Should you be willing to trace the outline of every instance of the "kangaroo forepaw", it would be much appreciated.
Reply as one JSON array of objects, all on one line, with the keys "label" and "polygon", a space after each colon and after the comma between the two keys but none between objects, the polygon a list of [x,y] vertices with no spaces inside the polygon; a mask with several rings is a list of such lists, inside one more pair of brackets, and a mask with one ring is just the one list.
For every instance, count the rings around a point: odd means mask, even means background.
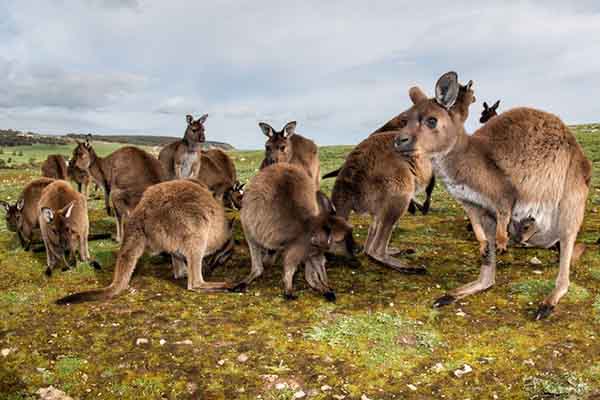
[{"label": "kangaroo forepaw", "polygon": [[436,300],[433,304],[433,308],[438,308],[444,306],[449,305],[455,302],[457,299],[453,296],[449,294],[446,294]]},{"label": "kangaroo forepaw", "polygon": [[284,293],[284,299],[289,301],[290,300],[297,300],[298,298],[298,296],[292,293]]},{"label": "kangaroo forepaw", "polygon": [[332,291],[328,291],[323,294],[326,300],[330,302],[335,302],[336,300],[336,296],[334,292]]},{"label": "kangaroo forepaw", "polygon": [[555,307],[551,305],[545,304],[541,304],[538,309],[535,316],[535,320],[539,321],[540,320],[545,319],[551,315]]},{"label": "kangaroo forepaw", "polygon": [[47,277],[51,277],[52,275],[52,269],[49,267],[47,267],[46,271],[45,269],[45,274]]},{"label": "kangaroo forepaw", "polygon": [[240,293],[242,292],[246,292],[248,288],[248,284],[244,282],[242,282],[235,285],[228,289],[231,292],[236,292]]}]

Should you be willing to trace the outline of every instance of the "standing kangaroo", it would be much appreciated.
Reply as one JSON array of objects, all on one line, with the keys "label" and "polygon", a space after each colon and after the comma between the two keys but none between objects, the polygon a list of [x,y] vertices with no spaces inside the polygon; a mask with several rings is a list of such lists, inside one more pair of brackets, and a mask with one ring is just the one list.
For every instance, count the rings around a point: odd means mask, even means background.
[{"label": "standing kangaroo", "polygon": [[78,191],[83,194],[87,199],[89,195],[89,186],[91,179],[90,173],[84,169],[78,168],[73,160],[69,160],[67,167],[67,174],[70,180],[71,180],[77,184]]},{"label": "standing kangaroo", "polygon": [[[45,187],[38,203],[39,211],[39,224],[47,255],[47,264],[46,275],[51,276],[55,266],[60,263],[64,264],[63,270],[70,268],[64,256],[68,251],[73,259],[77,251],[82,261],[90,261],[88,245],[89,224],[87,210],[87,202],[83,195],[75,191],[67,181],[58,180]],[[98,270],[99,264],[92,260],[91,264]]]},{"label": "standing kangaroo", "polygon": [[53,154],[55,155],[49,155],[43,163],[41,167],[42,175],[44,177],[66,180],[68,178],[67,167],[66,161],[62,155]]},{"label": "standing kangaroo", "polygon": [[192,178],[197,176],[201,166],[201,157],[200,153],[202,145],[205,141],[205,131],[204,124],[209,114],[205,114],[196,120],[190,115],[186,115],[187,127],[183,139],[174,142],[164,147],[160,152],[158,158],[163,165],[169,179],[175,179]]},{"label": "standing kangaroo", "polygon": [[141,197],[141,195],[147,187],[165,180],[165,173],[161,164],[155,157],[141,149],[131,146],[122,147],[104,158],[98,156],[90,143],[78,143],[73,153],[72,161],[76,167],[88,171],[94,180],[105,190],[105,206],[108,214],[112,215],[110,203],[114,205],[117,222],[117,242],[121,241],[124,219],[129,211],[133,209]]},{"label": "standing kangaroo", "polygon": [[260,122],[259,125],[263,133],[268,139],[265,145],[265,157],[261,164],[260,169],[273,164],[283,162],[298,165],[311,177],[316,184],[317,189],[320,185],[320,166],[317,145],[312,141],[296,133],[296,121],[291,121],[286,124],[281,131],[275,131],[268,123]]},{"label": "standing kangaroo", "polygon": [[206,151],[201,151],[201,163],[202,167],[196,177],[200,181],[204,183],[209,189],[219,197],[223,197],[223,200],[226,207],[240,209],[243,195],[243,184],[240,184],[238,180],[235,166],[231,158],[223,151],[219,149],[211,149]]},{"label": "standing kangaroo", "polygon": [[232,237],[231,225],[227,219],[223,207],[203,184],[192,180],[175,180],[161,183],[148,188],[126,224],[123,243],[119,252],[112,282],[107,288],[73,294],[58,300],[57,303],[63,304],[87,301],[111,299],[127,289],[138,260],[146,250],[152,254],[163,252],[171,254],[176,279],[182,275],[182,269],[187,269],[188,282],[187,286],[188,290],[208,291],[223,290],[231,286],[225,282],[207,282],[203,280],[202,269],[203,259],[207,256],[219,252],[223,249],[231,247]]},{"label": "standing kangaroo", "polygon": [[285,163],[277,163],[261,170],[249,183],[243,198],[240,216],[243,229],[250,251],[252,263],[250,274],[232,290],[243,290],[255,279],[263,273],[263,259],[269,251],[282,252],[284,269],[284,294],[287,299],[294,299],[293,286],[293,277],[300,263],[305,263],[305,277],[310,286],[320,292],[330,301],[335,300],[335,295],[328,282],[323,252],[338,244],[344,244],[342,251],[346,254],[354,254],[356,250],[352,235],[352,227],[344,220],[335,215],[335,210],[326,196],[315,188],[313,178],[309,177],[301,166]]},{"label": "standing kangaroo", "polygon": [[442,306],[491,287],[495,284],[496,264],[496,246],[498,241],[505,242],[515,226],[535,224],[534,233],[527,238],[520,237],[521,242],[540,247],[549,247],[560,241],[560,268],[554,289],[542,302],[536,314],[536,320],[550,315],[562,296],[568,291],[570,265],[576,238],[582,222],[591,178],[591,164],[567,126],[557,116],[530,108],[512,109],[490,120],[472,135],[466,133],[461,112],[451,109],[457,100],[459,88],[457,73],[449,72],[440,77],[435,88],[436,98],[430,99],[417,87],[410,88],[409,95],[414,105],[400,116],[403,125],[395,140],[395,147],[401,155],[423,154],[430,157],[436,173],[444,182],[449,193],[461,203],[473,221],[478,221],[483,229],[486,241],[479,278],[473,282],[455,289],[434,302],[434,306]]},{"label": "standing kangaroo", "polygon": [[33,237],[33,230],[39,226],[39,208],[38,204],[43,190],[49,185],[55,181],[55,179],[49,178],[38,178],[26,185],[15,204],[11,205],[5,201],[1,202],[6,211],[7,226],[10,230],[14,230],[17,234],[21,245],[26,251],[30,248]]}]

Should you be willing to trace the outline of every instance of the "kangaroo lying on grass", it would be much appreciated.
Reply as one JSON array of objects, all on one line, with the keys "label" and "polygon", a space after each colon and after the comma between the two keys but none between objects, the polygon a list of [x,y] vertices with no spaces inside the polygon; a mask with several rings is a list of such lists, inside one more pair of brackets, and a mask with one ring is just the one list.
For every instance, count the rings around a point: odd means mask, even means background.
[{"label": "kangaroo lying on grass", "polygon": [[327,300],[335,301],[335,295],[328,282],[323,252],[338,244],[343,244],[341,251],[347,254],[354,255],[356,248],[352,235],[352,227],[344,220],[336,215],[335,210],[327,197],[314,186],[314,177],[309,177],[301,166],[285,163],[277,163],[261,170],[247,186],[240,215],[244,234],[250,250],[252,265],[250,274],[237,285],[234,290],[243,290],[255,279],[263,273],[263,259],[269,251],[283,252],[284,282],[284,295],[288,300],[296,297],[293,292],[293,277],[300,263],[305,263],[305,277],[310,286],[324,295]]},{"label": "kangaroo lying on grass", "polygon": [[110,205],[111,201],[115,207],[115,215],[117,219],[117,234],[116,240],[120,243],[125,217],[135,207],[143,192],[148,186],[164,181],[166,177],[161,164],[155,157],[141,149],[131,146],[122,147],[104,158],[98,156],[89,142],[78,144],[73,153],[72,163],[78,168],[88,171],[93,178],[105,190],[105,205],[108,215],[112,214]]},{"label": "kangaroo lying on grass", "polygon": [[201,151],[201,168],[198,174],[197,179],[202,182],[218,197],[223,197],[224,205],[230,208],[240,209],[243,195],[243,185],[237,181],[237,175],[234,163],[231,159],[224,151],[217,149],[211,149],[206,151]]},{"label": "kangaroo lying on grass", "polygon": [[207,113],[196,120],[190,115],[186,115],[187,127],[183,139],[174,142],[164,147],[159,153],[158,160],[162,163],[168,179],[175,179],[192,178],[197,177],[201,166],[201,157],[200,153],[202,144],[205,140],[205,131],[204,124],[209,115]]},{"label": "kangaroo lying on grass", "polygon": [[199,182],[191,180],[175,180],[162,183],[149,187],[127,221],[125,228],[123,243],[119,252],[112,282],[107,288],[69,295],[57,301],[58,304],[63,304],[97,300],[111,299],[127,289],[138,260],[146,250],[153,255],[162,252],[171,254],[174,273],[177,279],[182,275],[182,269],[187,270],[188,281],[187,290],[211,291],[223,290],[231,286],[225,282],[205,282],[202,273],[202,264],[205,257],[231,247],[232,239],[231,226],[225,215],[223,206],[216,200],[206,186]]},{"label": "kangaroo lying on grass", "polygon": [[473,282],[455,289],[436,301],[433,306],[442,306],[494,286],[496,269],[496,245],[499,240],[506,243],[509,223],[533,219],[536,226],[535,234],[524,240],[527,244],[547,248],[560,241],[560,268],[554,289],[542,302],[536,314],[536,319],[547,318],[568,289],[570,265],[576,238],[582,222],[591,178],[591,164],[567,126],[555,115],[529,108],[512,109],[490,120],[472,135],[465,133],[464,116],[452,109],[458,97],[459,86],[456,72],[450,72],[441,76],[436,85],[436,97],[430,100],[418,87],[410,88],[409,95],[414,105],[399,116],[405,121],[395,140],[395,147],[401,155],[422,154],[431,157],[436,174],[442,178],[450,194],[481,224],[487,241],[482,256],[482,264],[479,278]]},{"label": "kangaroo lying on grass", "polygon": [[261,169],[273,164],[282,162],[299,165],[314,181],[319,189],[320,179],[320,166],[318,154],[318,147],[314,142],[296,133],[296,121],[291,121],[286,124],[281,131],[275,131],[269,124],[262,122],[258,124],[264,135],[268,137],[265,147],[265,157],[262,162],[260,168]]},{"label": "kangaroo lying on grass", "polygon": [[61,179],[65,180],[68,178],[67,167],[66,161],[62,155],[49,155],[46,159],[41,166],[42,176],[55,179]]},{"label": "kangaroo lying on grass", "polygon": [[[43,190],[38,204],[39,210],[39,224],[47,255],[47,264],[46,275],[51,276],[55,266],[62,262],[64,271],[70,267],[65,257],[66,252],[70,253],[70,257],[74,260],[76,250],[81,260],[85,262],[90,261],[88,246],[88,240],[89,224],[87,210],[87,202],[84,196],[74,190],[68,182],[61,180],[56,180],[48,185]],[[91,265],[97,269],[101,268],[96,261],[91,261]]]},{"label": "kangaroo lying on grass", "polygon": [[56,181],[51,178],[39,178],[26,185],[19,197],[16,203],[12,205],[4,201],[1,202],[6,212],[6,219],[8,229],[17,233],[21,245],[27,252],[32,244],[33,234],[33,230],[39,226],[39,209],[38,204],[43,191],[47,186]]}]

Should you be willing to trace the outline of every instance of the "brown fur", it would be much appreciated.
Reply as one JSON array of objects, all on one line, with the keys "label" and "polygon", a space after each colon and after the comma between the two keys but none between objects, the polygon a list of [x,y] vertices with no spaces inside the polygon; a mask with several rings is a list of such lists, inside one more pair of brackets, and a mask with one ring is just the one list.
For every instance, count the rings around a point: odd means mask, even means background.
[{"label": "brown fur", "polygon": [[201,166],[201,147],[203,142],[205,142],[205,132],[204,123],[209,115],[206,114],[195,121],[191,115],[186,115],[187,127],[183,139],[174,142],[164,147],[160,152],[158,158],[163,165],[164,169],[167,174],[168,179],[175,179],[192,178],[197,176]]},{"label": "brown fur", "polygon": [[[69,265],[64,257],[68,251],[73,259],[77,251],[81,260],[85,262],[90,260],[88,245],[89,224],[87,210],[87,202],[84,196],[74,190],[68,182],[62,180],[58,180],[48,185],[43,191],[38,204],[40,229],[46,250],[47,258],[47,266],[46,273],[49,277],[56,265],[62,262],[64,266],[63,269],[68,269]],[[94,261],[93,266],[99,267]]]},{"label": "brown fur", "polygon": [[6,212],[7,227],[12,231],[16,232],[21,245],[25,250],[29,250],[32,242],[34,229],[38,227],[39,209],[38,205],[42,192],[47,186],[55,181],[53,178],[39,178],[27,184],[21,193],[16,203],[13,206],[6,202],[2,202]]},{"label": "brown fur", "polygon": [[[542,318],[548,315],[568,289],[570,265],[576,238],[582,222],[591,178],[591,164],[568,128],[557,116],[541,111],[528,108],[516,108],[503,113],[489,121],[472,135],[465,134],[464,115],[447,109],[453,103],[457,85],[456,73],[442,75],[436,86],[436,99],[428,99],[418,87],[410,90],[414,106],[400,115],[404,126],[394,142],[400,154],[422,154],[431,157],[436,174],[443,179],[449,192],[462,204],[472,220],[482,226],[485,245],[480,276],[477,281],[453,290],[434,304],[443,305],[490,287],[495,283],[496,245],[506,246],[509,226],[528,218],[534,218],[537,233],[525,241],[529,245],[549,247],[560,241],[560,269],[554,290],[543,302],[536,316]],[[428,123],[436,119],[435,127]]]},{"label": "brown fur", "polygon": [[69,160],[67,167],[67,172],[69,179],[77,184],[78,191],[88,198],[89,194],[89,185],[92,179],[89,172],[87,170],[78,168],[72,160]]},{"label": "brown fur", "polygon": [[68,177],[67,169],[67,165],[65,159],[62,155],[49,155],[43,163],[41,167],[42,175],[44,177],[66,180]]},{"label": "brown fur", "polygon": [[166,177],[161,163],[152,155],[137,147],[127,146],[121,148],[104,158],[97,156],[92,146],[88,143],[79,143],[73,153],[73,162],[76,167],[88,171],[97,184],[105,190],[105,204],[107,212],[111,216],[110,202],[112,201],[117,219],[117,241],[121,241],[123,227],[126,216],[135,206],[141,197],[142,192],[149,186],[164,181]]},{"label": "brown fur", "polygon": [[320,185],[320,166],[317,145],[311,140],[300,135],[295,132],[296,124],[295,120],[287,123],[281,131],[275,131],[270,125],[263,122],[259,123],[260,128],[268,139],[265,145],[265,157],[261,164],[260,169],[275,163],[283,162],[298,165],[315,181],[317,189]]},{"label": "brown fur", "polygon": [[201,152],[202,159],[201,164],[202,166],[196,178],[205,184],[218,197],[222,197],[226,207],[235,208],[239,209],[241,206],[241,202],[243,194],[243,186],[238,183],[235,166],[232,160],[224,151],[217,149],[206,150]]},{"label": "brown fur", "polygon": [[388,245],[395,223],[408,209],[410,203],[416,193],[425,190],[432,178],[431,164],[427,158],[417,155],[400,158],[393,148],[395,132],[372,135],[355,147],[347,157],[337,177],[332,194],[332,199],[339,216],[347,220],[352,211],[362,214],[368,214],[374,218],[369,230],[365,248],[366,254],[375,260],[403,272],[424,272],[423,268],[416,268],[403,265],[389,254]]},{"label": "brown fur", "polygon": [[480,122],[480,123],[484,124],[492,118],[498,115],[497,112],[500,103],[500,99],[490,107],[488,105],[485,101],[483,104],[483,109],[481,113]]},{"label": "brown fur", "polygon": [[354,255],[355,248],[352,236],[352,227],[345,221],[335,215],[335,210],[325,195],[317,191],[312,180],[300,166],[286,163],[277,163],[261,170],[250,182],[244,195],[243,204],[240,216],[245,236],[249,246],[252,260],[252,266],[250,274],[238,284],[237,289],[242,289],[263,273],[263,260],[269,251],[283,253],[285,297],[294,298],[292,283],[295,272],[300,263],[304,263],[306,278],[310,286],[324,294],[327,299],[334,300],[335,296],[328,283],[325,267],[324,251],[336,244],[344,243],[346,252]]},{"label": "brown fur", "polygon": [[202,274],[203,258],[231,245],[232,239],[231,225],[226,218],[223,206],[215,200],[206,186],[196,181],[188,180],[177,180],[158,184],[148,188],[126,224],[123,243],[119,252],[112,283],[103,289],[74,294],[58,300],[59,305],[84,301],[111,299],[127,289],[138,260],[146,252],[153,254],[164,252],[171,254],[174,272],[178,278],[181,274],[181,270],[187,268],[188,290],[212,291],[226,289],[229,285],[224,282],[204,282]]}]

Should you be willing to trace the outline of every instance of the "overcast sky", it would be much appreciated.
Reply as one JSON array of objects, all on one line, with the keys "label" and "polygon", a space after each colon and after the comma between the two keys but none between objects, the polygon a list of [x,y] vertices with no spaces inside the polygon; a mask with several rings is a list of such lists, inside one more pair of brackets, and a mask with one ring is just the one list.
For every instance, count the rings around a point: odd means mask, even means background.
[{"label": "overcast sky", "polygon": [[380,1],[293,1],[65,0],[45,1],[5,0],[0,3],[0,127],[47,133],[87,132],[109,134],[150,134],[180,136],[185,128],[185,114],[210,114],[206,124],[206,138],[229,142],[239,148],[261,148],[265,140],[256,122],[265,120],[278,129],[288,120],[298,120],[297,131],[321,144],[354,144],[409,105],[407,89],[417,83],[431,95],[436,78],[448,70],[457,70],[461,81],[474,80],[476,93],[468,128],[475,129],[482,102],[502,99],[501,109],[525,105],[554,112],[570,123],[598,122],[600,113],[600,1],[517,1],[513,2],[453,1],[428,2]]}]

